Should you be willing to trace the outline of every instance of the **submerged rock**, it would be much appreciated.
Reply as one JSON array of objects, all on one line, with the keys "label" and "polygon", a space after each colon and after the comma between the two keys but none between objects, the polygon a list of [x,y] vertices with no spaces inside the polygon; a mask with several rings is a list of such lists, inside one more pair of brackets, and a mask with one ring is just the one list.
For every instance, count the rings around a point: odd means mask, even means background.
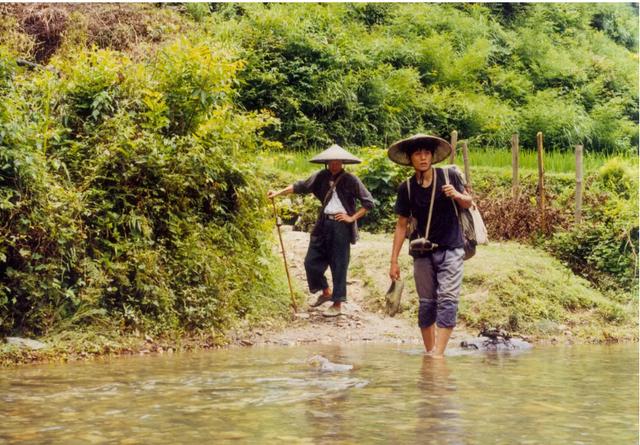
[{"label": "submerged rock", "polygon": [[6,337],[5,340],[7,344],[14,345],[19,347],[28,349],[37,350],[43,349],[47,347],[47,344],[36,340],[29,339],[18,337]]},{"label": "submerged rock", "polygon": [[353,365],[347,364],[339,364],[330,362],[328,359],[320,355],[315,355],[307,360],[307,363],[314,367],[323,372],[340,372],[349,371],[353,369]]},{"label": "submerged rock", "polygon": [[493,329],[489,330],[486,329],[480,332],[478,338],[471,338],[461,341],[460,347],[467,350],[472,350],[496,352],[503,351],[513,351],[530,349],[533,345],[523,340],[513,338],[510,334],[503,331]]}]

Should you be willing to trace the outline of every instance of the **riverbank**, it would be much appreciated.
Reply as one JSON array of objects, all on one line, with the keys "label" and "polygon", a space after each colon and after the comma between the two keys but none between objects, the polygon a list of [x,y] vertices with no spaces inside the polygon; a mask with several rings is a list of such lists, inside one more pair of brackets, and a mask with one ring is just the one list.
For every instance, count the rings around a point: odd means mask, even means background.
[{"label": "riverbank", "polygon": [[[533,343],[573,344],[578,343],[604,343],[638,341],[638,327],[634,304],[624,305],[611,301],[601,294],[586,281],[576,276],[559,262],[543,251],[516,243],[508,242],[479,246],[477,256],[465,263],[465,279],[462,290],[458,325],[451,340],[451,345],[459,344],[462,339],[476,336],[485,328],[498,328]],[[309,308],[315,297],[306,292],[304,261],[309,238],[307,233],[294,231],[290,227],[282,226],[283,237],[291,274],[297,294],[303,294],[304,302],[291,323],[271,329],[255,329],[239,334],[240,342],[253,345],[279,344],[292,345],[311,343],[326,344],[352,342],[407,343],[422,343],[416,324],[418,299],[412,276],[411,258],[403,252],[399,261],[405,284],[399,314],[391,318],[384,314],[384,296],[389,285],[388,262],[391,239],[389,235],[361,233],[361,240],[352,248],[347,302],[344,306],[344,315],[336,318],[324,318],[321,313],[329,303],[319,308]]]},{"label": "riverbank", "polygon": [[[316,297],[306,291],[304,261],[309,235],[283,226],[283,236],[294,289],[298,300],[298,312],[289,319],[268,319],[257,322],[244,321],[228,332],[195,335],[183,334],[159,338],[135,332],[123,334],[114,329],[63,332],[41,339],[48,347],[34,350],[5,344],[0,345],[0,365],[9,366],[18,364],[71,361],[123,355],[172,354],[178,352],[226,347],[282,345],[370,343],[421,344],[416,322],[417,298],[410,273],[411,259],[406,255],[401,255],[401,269],[406,282],[399,313],[394,318],[384,314],[384,295],[388,286],[387,267],[390,239],[388,235],[361,234],[361,239],[353,248],[348,286],[349,300],[344,306],[344,314],[334,318],[323,317],[322,312],[329,303],[317,308],[309,307]],[[495,243],[479,248],[477,256],[465,263],[465,279],[461,299],[459,324],[451,340],[451,347],[459,346],[462,340],[477,336],[483,327],[505,329],[504,322],[519,320],[520,330],[507,329],[511,333],[532,343],[555,343],[560,344],[628,342],[638,341],[638,327],[634,309],[610,301],[541,251],[513,243]]]}]

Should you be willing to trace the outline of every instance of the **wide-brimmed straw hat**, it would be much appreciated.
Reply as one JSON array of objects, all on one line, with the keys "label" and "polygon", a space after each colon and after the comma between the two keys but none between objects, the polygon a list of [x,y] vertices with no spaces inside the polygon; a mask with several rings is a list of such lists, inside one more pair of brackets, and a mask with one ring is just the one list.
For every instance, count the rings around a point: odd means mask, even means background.
[{"label": "wide-brimmed straw hat", "polygon": [[388,148],[388,155],[389,159],[398,164],[406,166],[411,166],[411,155],[416,149],[423,148],[429,149],[433,152],[432,163],[433,164],[443,161],[450,155],[452,149],[450,144],[444,139],[434,136],[423,134],[418,134],[396,142]]},{"label": "wide-brimmed straw hat", "polygon": [[344,163],[342,164],[357,164],[362,162],[362,161],[338,145],[334,144],[327,149],[312,158],[309,162],[316,163],[325,163],[336,160]]}]

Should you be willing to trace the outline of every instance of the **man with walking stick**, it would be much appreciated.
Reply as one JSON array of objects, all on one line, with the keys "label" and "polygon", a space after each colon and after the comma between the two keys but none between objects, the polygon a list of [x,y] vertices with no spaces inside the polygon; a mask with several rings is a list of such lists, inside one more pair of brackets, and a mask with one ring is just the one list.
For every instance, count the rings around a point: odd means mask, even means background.
[{"label": "man with walking stick", "polygon": [[[305,261],[305,267],[310,293],[322,292],[311,306],[315,307],[329,301],[334,302],[322,315],[334,318],[342,313],[341,304],[347,300],[346,289],[347,273],[350,257],[350,244],[355,244],[358,237],[357,220],[363,216],[375,205],[371,194],[356,176],[344,170],[343,165],[361,163],[359,159],[341,147],[335,144],[310,160],[314,163],[325,164],[325,168],[313,174],[305,180],[300,180],[278,191],[268,191],[268,198],[273,199],[277,196],[293,193],[300,194],[312,193],[322,204],[316,223],[311,233],[310,241]],[[333,291],[329,285],[324,273],[329,266],[333,280]],[[356,200],[360,202],[361,207],[356,210]]]}]

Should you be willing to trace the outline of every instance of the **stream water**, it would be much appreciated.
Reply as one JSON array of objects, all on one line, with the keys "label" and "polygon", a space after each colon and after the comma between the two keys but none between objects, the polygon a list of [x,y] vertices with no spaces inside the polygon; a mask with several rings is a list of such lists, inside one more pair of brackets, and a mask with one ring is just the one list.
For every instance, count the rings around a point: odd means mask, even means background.
[{"label": "stream water", "polygon": [[[364,345],[248,348],[148,357],[123,358],[96,362],[31,366],[0,370],[0,443],[59,444],[199,444],[212,443],[363,444],[374,443],[405,444],[638,444],[638,344],[606,346],[540,347],[517,353],[454,353],[442,361],[423,356],[417,346]],[[353,365],[335,368],[330,363]]]}]

